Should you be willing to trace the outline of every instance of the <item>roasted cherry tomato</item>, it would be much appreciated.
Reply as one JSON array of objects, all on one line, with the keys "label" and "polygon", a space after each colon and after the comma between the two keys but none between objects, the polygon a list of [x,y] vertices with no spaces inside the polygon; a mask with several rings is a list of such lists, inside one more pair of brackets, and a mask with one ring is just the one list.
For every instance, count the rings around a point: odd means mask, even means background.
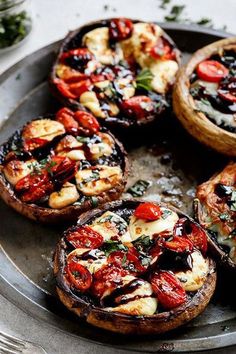
[{"label": "roasted cherry tomato", "polygon": [[49,172],[53,179],[54,183],[59,184],[61,185],[70,180],[74,177],[77,170],[76,162],[75,161],[71,161],[68,157],[58,156],[53,156],[49,162],[46,167],[47,171]]},{"label": "roasted cherry tomato", "polygon": [[222,83],[221,84],[218,90],[218,93],[221,98],[227,101],[234,103],[236,103],[236,78],[233,77],[224,81],[227,81]]},{"label": "roasted cherry tomato", "polygon": [[141,262],[139,258],[139,254],[137,250],[133,247],[129,247],[128,251],[117,251],[111,252],[108,258],[108,262],[111,264],[117,264],[117,265],[122,267],[127,270],[130,274],[136,275],[145,271],[147,267],[144,267]]},{"label": "roasted cherry tomato", "polygon": [[145,202],[145,203],[138,204],[140,205],[135,209],[134,215],[135,217],[149,221],[153,221],[158,219],[161,217],[162,213],[160,206],[154,204],[149,202]]},{"label": "roasted cherry tomato", "polygon": [[47,171],[41,171],[40,173],[34,174],[30,174],[24,177],[20,180],[19,180],[15,186],[15,188],[16,192],[21,193],[20,197],[23,202],[32,203],[33,203],[42,199],[48,195],[53,191],[53,185],[49,178]]},{"label": "roasted cherry tomato", "polygon": [[118,18],[110,21],[109,30],[109,36],[110,40],[115,41],[119,41],[124,40],[130,37],[131,37],[133,30],[133,24],[131,20],[124,18]]},{"label": "roasted cherry tomato", "polygon": [[24,150],[29,151],[31,151],[35,149],[43,146],[49,142],[45,139],[37,138],[30,138],[32,139],[28,139],[24,141]]},{"label": "roasted cherry tomato", "polygon": [[129,116],[138,120],[142,120],[144,119],[154,112],[154,106],[153,102],[149,97],[145,96],[135,96],[123,101],[121,104],[121,108],[123,112]]},{"label": "roasted cherry tomato", "polygon": [[123,277],[128,274],[128,272],[120,266],[116,264],[108,264],[110,265],[106,265],[100,269],[96,272],[95,271],[92,287],[91,289],[93,294],[97,297],[101,298],[105,293],[108,293],[114,290],[117,286],[122,285],[122,277]]},{"label": "roasted cherry tomato", "polygon": [[163,252],[163,251],[159,244],[158,243],[157,239],[155,243],[152,247],[149,252],[149,254],[153,259],[155,258],[156,260],[160,257]]},{"label": "roasted cherry tomato", "polygon": [[217,61],[213,60],[205,60],[198,64],[198,65],[196,69],[197,74],[200,79],[210,82],[220,82],[222,78],[223,78],[228,75],[229,71],[225,66]]},{"label": "roasted cherry tomato", "polygon": [[56,115],[56,120],[64,125],[66,131],[70,133],[77,132],[78,128],[78,122],[75,121],[74,116],[74,112],[68,108],[64,107],[59,110]]},{"label": "roasted cherry tomato", "polygon": [[82,80],[78,82],[74,83],[72,83],[69,85],[69,89],[72,94],[76,96],[76,98],[79,98],[83,93],[88,91],[91,90],[92,86],[90,79],[85,79],[87,80]]},{"label": "roasted cherry tomato", "polygon": [[66,276],[69,282],[77,289],[83,292],[89,289],[92,283],[92,276],[90,272],[83,266],[76,261],[77,260],[73,258],[69,258],[66,266],[65,269]]},{"label": "roasted cherry tomato", "polygon": [[58,90],[63,96],[68,98],[75,99],[78,97],[70,91],[70,87],[69,84],[66,83],[59,79],[55,79],[54,82],[55,83]]},{"label": "roasted cherry tomato", "polygon": [[71,244],[76,248],[88,248],[93,249],[98,248],[102,245],[103,241],[103,239],[102,235],[92,229],[91,227],[87,226],[79,226],[74,229],[74,230],[69,232],[66,237],[70,244]]},{"label": "roasted cherry tomato", "polygon": [[72,83],[78,82],[82,80],[84,80],[88,77],[87,75],[69,67],[65,65],[60,66],[62,67],[58,67],[57,74],[58,78],[69,84]]},{"label": "roasted cherry tomato", "polygon": [[85,128],[90,135],[95,134],[100,130],[100,126],[97,120],[92,114],[82,111],[76,111],[74,117],[77,122],[84,128]]},{"label": "roasted cherry tomato", "polygon": [[158,273],[154,273],[151,279],[151,284],[154,292],[163,308],[169,310],[177,307],[183,304],[187,299],[186,293],[180,282],[177,279],[171,272],[165,271],[161,271]]},{"label": "roasted cherry tomato", "polygon": [[182,238],[185,237],[191,241],[194,246],[195,247],[200,250],[203,254],[205,254],[207,250],[207,239],[206,232],[199,226],[185,218],[182,218],[177,221],[173,232],[174,234],[174,238],[177,237],[182,236]]},{"label": "roasted cherry tomato", "polygon": [[165,241],[162,243],[163,247],[175,252],[181,253],[186,252],[191,252],[193,249],[193,245],[191,241],[189,239],[182,237],[175,236],[172,240],[168,241]]},{"label": "roasted cherry tomato", "polygon": [[161,37],[160,37],[157,42],[155,46],[151,48],[150,53],[151,56],[155,59],[172,60],[176,59],[176,55],[175,52],[171,46],[165,38]]},{"label": "roasted cherry tomato", "polygon": [[74,69],[81,71],[83,71],[86,67],[89,61],[93,60],[94,59],[94,55],[86,48],[77,48],[79,49],[74,49],[70,50],[67,52],[62,53],[61,58],[60,56],[60,61],[68,65]]}]

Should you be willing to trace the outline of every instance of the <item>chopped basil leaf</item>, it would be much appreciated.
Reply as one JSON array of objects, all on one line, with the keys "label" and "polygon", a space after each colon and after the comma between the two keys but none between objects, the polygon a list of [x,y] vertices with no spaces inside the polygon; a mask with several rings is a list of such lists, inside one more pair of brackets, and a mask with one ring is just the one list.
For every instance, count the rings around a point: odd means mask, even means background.
[{"label": "chopped basil leaf", "polygon": [[165,15],[165,20],[169,22],[180,22],[181,19],[180,18],[185,7],[185,5],[174,5],[171,9],[170,14],[166,16]]},{"label": "chopped basil leaf", "polygon": [[94,196],[92,196],[91,198],[90,196],[91,203],[93,208],[96,208],[98,205],[98,198]]},{"label": "chopped basil leaf", "polygon": [[139,237],[139,238],[134,241],[133,240],[133,244],[139,252],[144,252],[149,250],[152,246],[154,242],[155,241],[151,240],[149,236],[143,235]]},{"label": "chopped basil leaf", "polygon": [[131,194],[134,197],[140,197],[144,195],[147,190],[152,184],[152,182],[144,180],[138,180],[134,185],[127,190],[127,192]]},{"label": "chopped basil leaf", "polygon": [[114,224],[118,230],[120,234],[121,234],[126,231],[127,227],[127,224],[123,222],[122,221],[120,218],[115,215],[109,215],[105,217],[101,219],[100,219],[99,223],[103,223],[109,221],[109,222]]},{"label": "chopped basil leaf", "polygon": [[165,219],[170,215],[172,214],[172,211],[166,209],[165,208],[162,212],[161,218],[164,219]]},{"label": "chopped basil leaf", "polygon": [[219,215],[220,220],[223,221],[229,221],[230,219],[230,215],[227,213],[223,213]]},{"label": "chopped basil leaf", "polygon": [[106,256],[109,256],[109,254],[115,251],[126,251],[129,249],[121,243],[122,242],[109,240],[105,242],[104,241],[102,248]]},{"label": "chopped basil leaf", "polygon": [[154,76],[150,70],[146,68],[146,69],[141,70],[141,72],[137,75],[136,80],[136,88],[139,89],[145,89],[143,90],[151,91],[152,89],[151,83],[153,79]]},{"label": "chopped basil leaf", "polygon": [[167,8],[166,5],[167,5],[172,1],[170,0],[160,0],[161,2],[161,4],[159,6],[160,8],[165,10]]},{"label": "chopped basil leaf", "polygon": [[77,136],[76,138],[78,142],[80,142],[84,144],[88,144],[90,142],[90,138],[89,137]]}]

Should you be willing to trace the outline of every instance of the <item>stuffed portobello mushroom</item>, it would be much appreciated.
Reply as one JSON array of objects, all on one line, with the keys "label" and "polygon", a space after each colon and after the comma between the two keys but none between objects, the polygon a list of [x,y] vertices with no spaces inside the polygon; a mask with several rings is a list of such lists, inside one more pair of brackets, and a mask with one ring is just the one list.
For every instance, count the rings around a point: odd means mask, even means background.
[{"label": "stuffed portobello mushroom", "polygon": [[236,156],[236,37],[218,41],[207,46],[197,51],[186,65],[180,70],[176,81],[173,98],[174,109],[177,116],[185,127],[196,139],[219,152],[231,156]]},{"label": "stuffed portobello mushroom", "polygon": [[208,231],[210,244],[217,258],[224,266],[236,271],[236,163],[231,162],[220,173],[215,175],[208,181],[203,183],[197,188],[195,204],[195,212],[198,222]]},{"label": "stuffed portobello mushroom", "polygon": [[67,108],[61,108],[54,117],[45,117],[34,120],[26,124],[22,130],[16,132],[0,149],[0,194],[4,201],[20,213],[32,219],[47,223],[55,223],[74,220],[83,212],[106,202],[119,198],[124,189],[127,178],[127,157],[122,145],[106,128],[101,128],[97,120],[92,114],[82,111],[73,112]]},{"label": "stuffed portobello mushroom", "polygon": [[82,108],[92,113],[103,123],[127,127],[142,125],[154,120],[164,113],[169,105],[171,88],[175,80],[175,76],[179,66],[180,53],[173,42],[165,32],[156,23],[140,22],[122,18],[113,19],[94,22],[69,33],[62,44],[57,58],[53,66],[50,78],[50,82],[53,93],[64,105],[68,105],[78,109]]},{"label": "stuffed portobello mushroom", "polygon": [[191,320],[203,311],[207,305],[214,291],[216,283],[216,275],[215,264],[207,255],[207,237],[205,231],[195,222],[187,216],[167,206],[131,200],[124,201],[120,200],[106,204],[99,209],[92,210],[80,216],[76,225],[67,230],[57,246],[54,259],[54,270],[59,298],[65,306],[92,325],[116,332],[127,334],[157,334],[171,330]]}]

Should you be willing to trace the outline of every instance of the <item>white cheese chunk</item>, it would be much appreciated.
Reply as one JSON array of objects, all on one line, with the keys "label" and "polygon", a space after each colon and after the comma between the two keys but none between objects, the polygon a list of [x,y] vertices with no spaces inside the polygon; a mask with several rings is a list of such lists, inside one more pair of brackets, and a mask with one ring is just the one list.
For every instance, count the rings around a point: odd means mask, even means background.
[{"label": "white cheese chunk", "polygon": [[90,226],[92,229],[96,231],[102,235],[105,241],[107,241],[111,239],[111,237],[125,234],[127,230],[128,225],[126,221],[123,218],[116,214],[110,211],[106,211],[103,215],[96,219],[94,221]]},{"label": "white cheese chunk", "polygon": [[94,92],[87,91],[80,95],[80,102],[83,106],[87,108],[97,117],[102,118],[106,118],[106,114],[101,109],[99,101],[95,93],[96,92]]},{"label": "white cheese chunk", "polygon": [[[136,218],[133,214],[130,219],[129,230],[131,237],[133,241],[143,235],[148,236],[152,238],[153,234],[157,234],[162,232],[164,231],[168,231],[172,232],[175,225],[178,219],[178,215],[174,212],[170,210],[163,207],[161,207],[161,209],[165,218],[161,217],[157,220],[153,221],[148,221],[141,219]],[[165,213],[166,209],[169,212]]]},{"label": "white cheese chunk", "polygon": [[84,145],[76,139],[76,138],[71,135],[67,135],[59,142],[55,150],[56,154],[60,156],[64,156],[76,161],[82,160],[86,159],[84,151],[80,148]]},{"label": "white cheese chunk", "polygon": [[78,171],[75,176],[78,190],[79,190],[85,195],[90,196],[94,195],[98,195],[116,186],[116,184],[120,182],[122,178],[122,171],[120,167],[116,166],[97,165],[95,169],[94,168],[90,168]]},{"label": "white cheese chunk", "polygon": [[117,306],[112,308],[106,308],[106,310],[116,312],[133,315],[153,315],[156,311],[158,303],[156,298],[152,297],[153,292],[151,285],[147,281],[141,280],[136,280],[141,282],[140,284],[134,291],[127,294],[124,294],[119,297],[119,301],[125,301],[126,303]]},{"label": "white cheese chunk", "polygon": [[178,70],[178,65],[176,61],[170,60],[160,60],[154,62],[150,64],[150,70],[153,74],[154,76],[152,82],[152,86],[155,91],[159,93],[163,93],[164,94],[168,89],[169,85],[172,85],[174,82],[176,74]]},{"label": "white cheese chunk", "polygon": [[109,38],[109,31],[108,27],[100,27],[86,33],[83,38],[83,43],[94,55],[99,62],[107,65],[116,63],[123,59],[123,54],[119,44],[116,45],[116,51],[115,51],[110,47]]},{"label": "white cheese chunk", "polygon": [[31,122],[25,126],[23,130],[22,136],[24,139],[41,138],[50,141],[57,136],[65,133],[65,129],[63,125],[59,122],[49,119],[39,119],[41,120],[36,120]]},{"label": "white cheese chunk", "polygon": [[196,291],[202,287],[206,279],[208,272],[209,268],[209,264],[207,259],[205,259],[199,251],[196,251],[191,254],[193,265],[192,270],[177,272],[175,274],[176,276],[180,281],[183,287],[186,291]]},{"label": "white cheese chunk", "polygon": [[61,191],[57,191],[50,194],[48,203],[51,208],[56,209],[61,209],[75,202],[79,199],[79,194],[75,185],[71,183],[67,182],[62,186]]},{"label": "white cheese chunk", "polygon": [[18,160],[12,160],[6,164],[3,168],[3,172],[7,181],[13,185],[13,186],[20,180],[24,177],[31,173],[33,170],[33,165],[36,160],[30,160],[25,162]]},{"label": "white cheese chunk", "polygon": [[91,145],[90,145],[89,149],[90,149],[91,158],[94,160],[98,159],[102,156],[109,156],[112,154],[114,146],[114,141],[110,135],[106,133],[101,133],[102,132],[98,133],[98,135],[101,139],[102,141],[99,143],[95,143]]}]

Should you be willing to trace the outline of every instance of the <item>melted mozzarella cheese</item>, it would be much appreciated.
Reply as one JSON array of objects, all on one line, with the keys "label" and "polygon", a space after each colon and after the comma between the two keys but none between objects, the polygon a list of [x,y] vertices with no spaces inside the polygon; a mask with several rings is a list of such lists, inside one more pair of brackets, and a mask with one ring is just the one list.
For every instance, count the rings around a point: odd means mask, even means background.
[{"label": "melted mozzarella cheese", "polygon": [[105,241],[109,241],[111,237],[123,234],[127,231],[128,224],[127,223],[123,218],[116,214],[110,211],[106,211],[103,215],[96,219],[94,221],[90,226],[92,229],[96,231],[102,235]]},{"label": "melted mozzarella cheese", "polygon": [[56,154],[60,156],[65,156],[71,159],[72,160],[78,161],[81,160],[86,159],[84,151],[80,148],[84,145],[81,142],[77,141],[77,139],[71,135],[67,135],[60,141],[55,150]]},{"label": "melted mozzarella cheese", "polygon": [[112,50],[110,46],[109,37],[109,31],[108,27],[101,27],[93,30],[85,34],[83,38],[83,43],[94,55],[99,62],[107,65],[116,63],[123,59],[123,54],[119,44],[116,45],[116,51]]},{"label": "melted mozzarella cheese", "polygon": [[22,135],[23,139],[41,138],[50,141],[56,137],[57,136],[65,133],[65,129],[63,125],[59,122],[49,119],[39,119],[41,120],[36,120],[31,122],[24,127]]},{"label": "melted mozzarella cheese", "polygon": [[[161,207],[161,209],[163,213],[163,215],[166,215],[165,218],[161,217],[157,220],[153,221],[147,221],[142,219],[136,218],[133,214],[130,219],[129,230],[131,237],[133,241],[143,235],[148,236],[149,236],[151,239],[154,234],[156,234],[160,233],[164,231],[168,231],[172,232],[175,225],[178,219],[178,215],[174,212],[170,210],[163,207]],[[166,209],[168,213],[165,213]]]},{"label": "melted mozzarella cheese", "polygon": [[3,167],[3,170],[5,177],[9,183],[11,183],[13,186],[20,180],[24,177],[31,173],[33,170],[33,163],[37,160],[30,160],[25,162],[18,160],[13,160],[9,162]]},{"label": "melted mozzarella cheese", "polygon": [[183,287],[186,291],[196,291],[202,287],[206,279],[208,272],[209,268],[209,264],[207,259],[205,259],[199,251],[196,251],[191,254],[193,265],[192,264],[192,269],[184,272],[183,271],[174,273],[176,276],[180,281]]},{"label": "melted mozzarella cheese", "polygon": [[119,302],[125,301],[125,303],[112,308],[106,308],[106,310],[110,311],[123,313],[133,315],[153,315],[156,311],[158,303],[156,298],[152,297],[153,292],[150,284],[146,281],[140,279],[140,284],[134,291],[127,294],[122,294],[119,298]]},{"label": "melted mozzarella cheese", "polygon": [[92,259],[94,258],[84,260],[80,260],[79,263],[85,267],[92,275],[100,269],[107,264],[107,258],[103,252],[98,250],[96,253],[96,255],[97,259]]},{"label": "melted mozzarella cheese", "polygon": [[150,64],[150,70],[154,76],[152,82],[152,86],[155,91],[159,93],[165,93],[168,88],[168,86],[173,84],[175,79],[176,74],[178,70],[178,65],[176,61],[170,60],[160,60]]},{"label": "melted mozzarella cheese", "polygon": [[120,182],[122,178],[122,170],[117,166],[109,166],[97,165],[95,169],[94,168],[90,168],[78,171],[75,176],[78,190],[79,190],[85,195],[90,196],[94,195],[98,195],[116,186],[116,184]]},{"label": "melted mozzarella cheese", "polygon": [[105,133],[98,133],[98,134],[102,141],[99,143],[97,143],[90,145],[89,149],[90,149],[91,158],[94,160],[98,159],[102,156],[109,156],[112,154],[114,146],[114,141],[110,135]]},{"label": "melted mozzarella cheese", "polygon": [[95,93],[96,92],[94,92],[87,91],[80,95],[80,102],[83,106],[87,108],[97,117],[102,118],[106,118],[106,114],[101,109],[99,101]]},{"label": "melted mozzarella cheese", "polygon": [[56,191],[50,194],[48,203],[51,208],[56,209],[60,209],[65,207],[76,202],[79,198],[79,194],[75,185],[71,183],[67,182],[66,182],[59,191]]}]

